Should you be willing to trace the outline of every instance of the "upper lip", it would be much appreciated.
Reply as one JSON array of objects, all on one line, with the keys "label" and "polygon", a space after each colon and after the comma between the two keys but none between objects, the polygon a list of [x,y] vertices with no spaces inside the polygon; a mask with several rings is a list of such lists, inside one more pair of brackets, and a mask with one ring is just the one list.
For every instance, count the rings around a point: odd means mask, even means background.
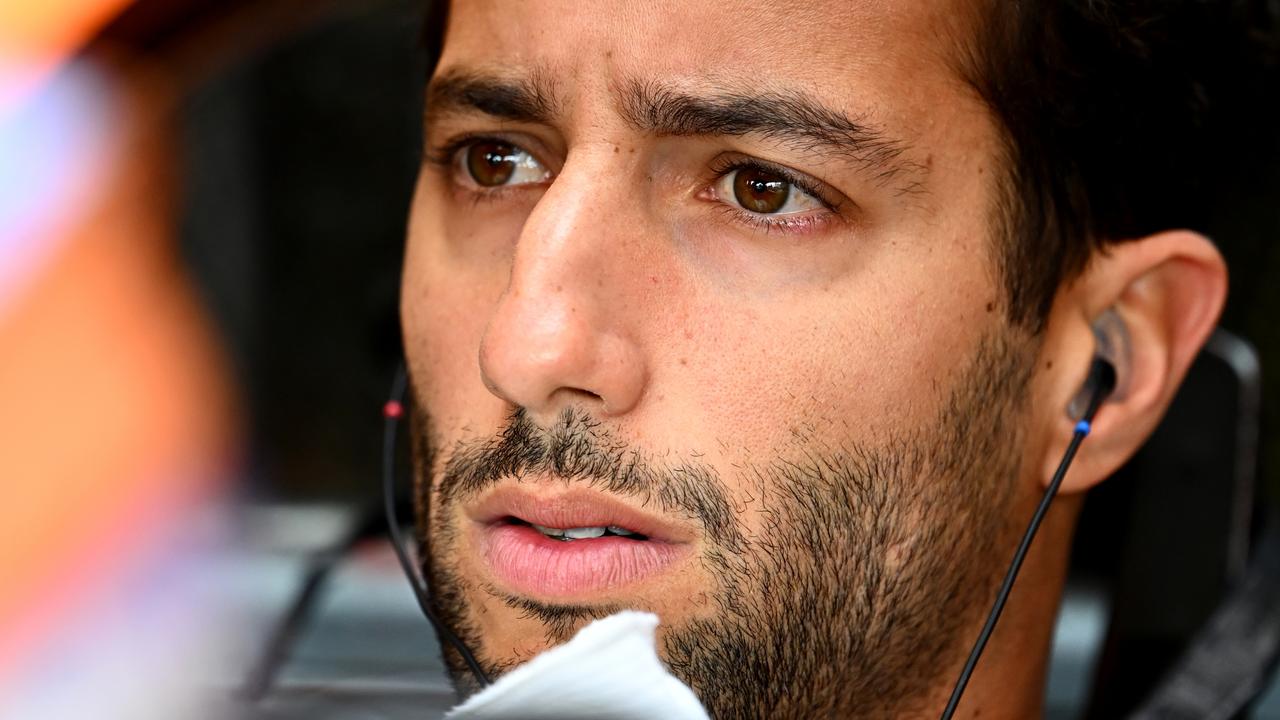
[{"label": "upper lip", "polygon": [[635,507],[618,497],[587,487],[565,487],[562,483],[540,484],[526,481],[517,485],[505,484],[487,493],[477,502],[467,508],[466,513],[470,519],[483,525],[491,525],[513,518],[535,525],[554,528],[604,527],[617,526],[645,536],[652,541],[679,543],[691,542],[695,536],[692,530],[684,524],[665,519],[652,512]]}]

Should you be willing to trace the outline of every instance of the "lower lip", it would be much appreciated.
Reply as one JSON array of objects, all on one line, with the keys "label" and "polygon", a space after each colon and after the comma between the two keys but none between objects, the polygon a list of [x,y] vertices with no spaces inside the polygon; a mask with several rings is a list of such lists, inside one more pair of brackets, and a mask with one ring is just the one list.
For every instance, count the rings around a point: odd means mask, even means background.
[{"label": "lower lip", "polygon": [[497,524],[481,527],[481,551],[501,583],[520,593],[561,598],[618,589],[658,574],[678,560],[687,551],[685,546],[653,540],[640,541],[614,536],[566,541],[551,539],[529,526],[509,524]]}]

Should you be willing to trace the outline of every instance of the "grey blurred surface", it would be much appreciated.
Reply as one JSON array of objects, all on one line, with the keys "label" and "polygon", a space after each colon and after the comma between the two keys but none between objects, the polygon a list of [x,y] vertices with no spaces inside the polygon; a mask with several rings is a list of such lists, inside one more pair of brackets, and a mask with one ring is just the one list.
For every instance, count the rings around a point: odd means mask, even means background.
[{"label": "grey blurred surface", "polygon": [[[254,704],[228,701],[230,717],[259,719],[436,718],[455,703],[453,693],[446,680],[434,635],[417,607],[409,587],[385,541],[372,541],[355,547],[337,567],[316,602],[311,621],[303,627],[266,699]],[[334,505],[250,509],[245,515],[246,550],[239,560],[223,568],[221,580],[246,629],[233,645],[225,666],[227,674],[214,682],[226,699],[236,693],[263,651],[273,628],[296,596],[313,555],[338,541],[355,519],[351,513]]]},{"label": "grey blurred surface", "polygon": [[1273,677],[1268,690],[1259,700],[1255,713],[1256,720],[1280,720],[1280,671],[1277,671]]},{"label": "grey blurred surface", "polygon": [[[440,717],[454,702],[433,634],[385,542],[373,541],[358,546],[338,565],[326,591],[318,599],[312,622],[303,628],[270,693],[258,704],[229,703],[231,716],[256,720],[331,719],[423,719]],[[334,505],[257,508],[246,513],[244,556],[220,570],[223,587],[244,618],[246,631],[233,645],[224,676],[215,679],[215,687],[228,699],[260,656],[271,629],[299,591],[311,555],[337,541],[354,520],[350,512]],[[1107,618],[1106,594],[1101,587],[1074,586],[1065,597],[1055,632],[1054,649],[1046,695],[1046,720],[1072,720],[1080,716],[1091,685]],[[1254,720],[1280,720],[1280,683],[1274,682],[1255,711]]]}]

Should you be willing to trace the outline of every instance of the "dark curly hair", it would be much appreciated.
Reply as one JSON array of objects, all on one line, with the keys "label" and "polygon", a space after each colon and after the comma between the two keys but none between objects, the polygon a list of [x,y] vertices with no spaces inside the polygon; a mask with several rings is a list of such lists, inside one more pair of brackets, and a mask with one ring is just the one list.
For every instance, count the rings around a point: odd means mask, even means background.
[{"label": "dark curly hair", "polygon": [[962,70],[988,103],[1004,130],[1006,171],[1002,196],[1000,265],[1011,319],[1039,331],[1059,286],[1079,275],[1092,255],[1107,245],[1177,227],[1205,231],[1214,182],[1246,148],[1232,146],[1231,121],[1250,114],[1249,106],[1275,105],[1277,94],[1269,70],[1274,65],[1278,2],[1217,0],[992,0],[980,22]]}]

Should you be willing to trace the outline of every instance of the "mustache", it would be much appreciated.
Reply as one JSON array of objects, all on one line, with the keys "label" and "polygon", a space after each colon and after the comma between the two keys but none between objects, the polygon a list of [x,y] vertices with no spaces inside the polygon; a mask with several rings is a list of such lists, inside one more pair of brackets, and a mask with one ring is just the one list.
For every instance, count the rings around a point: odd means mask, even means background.
[{"label": "mustache", "polygon": [[701,525],[707,537],[728,550],[739,550],[745,541],[737,525],[727,489],[712,466],[691,459],[657,462],[649,455],[615,438],[599,421],[578,408],[567,408],[552,427],[544,428],[532,420],[524,408],[514,410],[502,431],[491,440],[460,444],[445,463],[438,493],[444,506],[467,501],[504,480],[530,477],[553,477],[567,484],[580,483],[604,492],[640,500],[643,506],[655,507],[665,513],[678,514]]}]

